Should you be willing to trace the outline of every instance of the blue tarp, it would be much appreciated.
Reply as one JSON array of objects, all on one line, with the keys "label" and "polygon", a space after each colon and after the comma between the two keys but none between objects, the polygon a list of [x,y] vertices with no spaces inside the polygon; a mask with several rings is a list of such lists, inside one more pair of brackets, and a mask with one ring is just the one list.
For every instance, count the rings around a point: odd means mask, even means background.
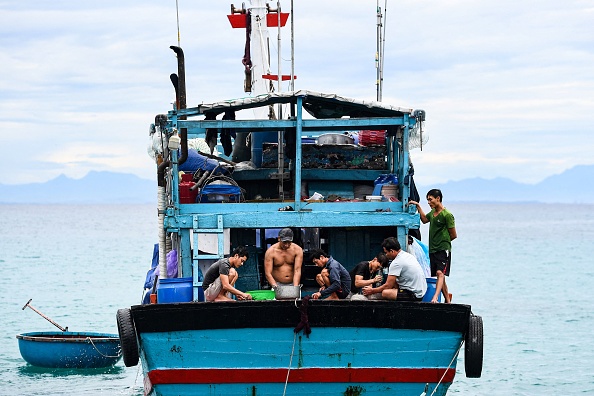
[{"label": "blue tarp", "polygon": [[[217,160],[209,158],[201,154],[195,149],[188,149],[188,156],[185,162],[179,165],[178,169],[181,171],[194,173],[198,169],[204,170],[211,171],[218,167],[219,163]],[[227,173],[225,168],[220,168],[215,174],[223,174]]]},{"label": "blue tarp", "polygon": [[217,202],[221,200],[219,196],[225,196],[230,201],[235,202],[239,202],[241,191],[239,187],[234,185],[222,184],[208,184],[201,190],[200,194],[197,198],[197,202],[203,202],[201,203],[212,202]]}]

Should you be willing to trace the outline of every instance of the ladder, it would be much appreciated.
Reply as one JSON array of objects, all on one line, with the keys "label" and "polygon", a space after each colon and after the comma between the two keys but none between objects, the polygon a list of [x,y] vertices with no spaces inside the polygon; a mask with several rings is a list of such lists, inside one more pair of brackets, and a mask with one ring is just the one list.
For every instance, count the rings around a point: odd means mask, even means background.
[{"label": "ladder", "polygon": [[[193,301],[199,301],[199,290],[203,283],[203,275],[199,265],[200,260],[218,260],[224,258],[224,238],[223,217],[220,213],[217,217],[217,221],[216,228],[199,228],[199,215],[193,215],[193,244],[194,248],[192,254],[192,266],[193,288]],[[217,254],[200,254],[198,246],[198,242],[199,234],[217,234]]]}]

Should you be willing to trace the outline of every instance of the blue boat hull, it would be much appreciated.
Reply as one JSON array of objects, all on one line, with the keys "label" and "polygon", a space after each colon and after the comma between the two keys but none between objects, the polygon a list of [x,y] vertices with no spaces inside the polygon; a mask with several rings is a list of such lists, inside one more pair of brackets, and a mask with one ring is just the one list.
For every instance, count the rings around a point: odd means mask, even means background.
[{"label": "blue boat hull", "polygon": [[[145,394],[152,395],[322,395],[419,395],[427,390],[429,395],[437,387],[434,395],[445,395],[455,376],[456,358],[463,341],[470,311],[468,306],[435,304],[383,302],[317,302],[311,305],[308,316],[312,331],[309,337],[293,332],[300,319],[293,302],[266,301],[259,303],[212,303],[162,304],[132,308],[139,340],[139,350],[145,376]],[[163,322],[158,319],[163,314],[170,318]]]},{"label": "blue boat hull", "polygon": [[102,368],[114,365],[121,357],[119,337],[115,334],[80,332],[30,332],[17,335],[20,353],[26,362],[35,366],[49,368]]}]

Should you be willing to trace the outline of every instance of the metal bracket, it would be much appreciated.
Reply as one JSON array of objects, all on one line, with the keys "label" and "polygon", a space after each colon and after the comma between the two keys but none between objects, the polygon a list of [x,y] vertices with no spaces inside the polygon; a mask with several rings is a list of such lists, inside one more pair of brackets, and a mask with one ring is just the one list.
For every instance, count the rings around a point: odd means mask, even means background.
[{"label": "metal bracket", "polygon": [[282,178],[283,180],[292,178],[289,172],[285,172],[281,174],[277,173],[271,173],[268,177],[271,179],[280,179]]}]

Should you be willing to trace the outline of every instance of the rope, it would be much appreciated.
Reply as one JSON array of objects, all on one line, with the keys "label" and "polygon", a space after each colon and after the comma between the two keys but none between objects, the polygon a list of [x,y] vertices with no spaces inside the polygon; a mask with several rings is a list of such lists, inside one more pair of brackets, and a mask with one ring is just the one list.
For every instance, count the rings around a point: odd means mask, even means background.
[{"label": "rope", "polygon": [[[294,330],[294,337],[290,359],[289,365],[286,378],[283,394],[285,396],[290,372],[291,371],[292,361],[294,354],[294,350],[297,333],[298,334],[302,329],[304,333],[309,339],[309,335],[311,332],[311,330],[308,319],[308,307],[310,296],[305,296],[302,301],[301,307],[299,308],[301,316],[301,321]],[[297,308],[297,303],[298,299],[295,299],[294,303]]]},{"label": "rope", "polygon": [[456,359],[460,351],[463,344],[462,342],[461,342],[459,347],[450,363],[444,372],[442,376],[431,394],[431,396],[433,396],[437,390],[439,386],[442,382],[447,372],[453,363]]},{"label": "rope", "polygon": [[283,396],[285,396],[289,377],[291,369],[293,356],[294,356],[294,349],[296,338],[297,333],[295,331],[294,334],[294,338],[292,348],[289,365],[288,369],[285,383],[284,387]]},{"label": "rope", "polygon": [[308,318],[308,307],[309,301],[311,297],[307,296],[303,298],[300,310],[300,314],[301,318],[299,323],[294,330],[295,334],[303,330],[304,334],[309,338],[309,334],[311,333],[311,329]]},{"label": "rope", "polygon": [[130,395],[132,395],[136,386],[137,382],[141,367],[140,363],[138,366],[138,367],[134,383],[132,387],[130,389]]},{"label": "rope", "polygon": [[118,350],[118,354],[115,356],[111,356],[103,354],[102,352],[98,350],[93,341],[90,337],[86,337],[86,341],[87,340],[91,343],[94,348],[101,356],[109,358],[116,358],[121,356],[122,355],[121,346],[120,349]]}]

